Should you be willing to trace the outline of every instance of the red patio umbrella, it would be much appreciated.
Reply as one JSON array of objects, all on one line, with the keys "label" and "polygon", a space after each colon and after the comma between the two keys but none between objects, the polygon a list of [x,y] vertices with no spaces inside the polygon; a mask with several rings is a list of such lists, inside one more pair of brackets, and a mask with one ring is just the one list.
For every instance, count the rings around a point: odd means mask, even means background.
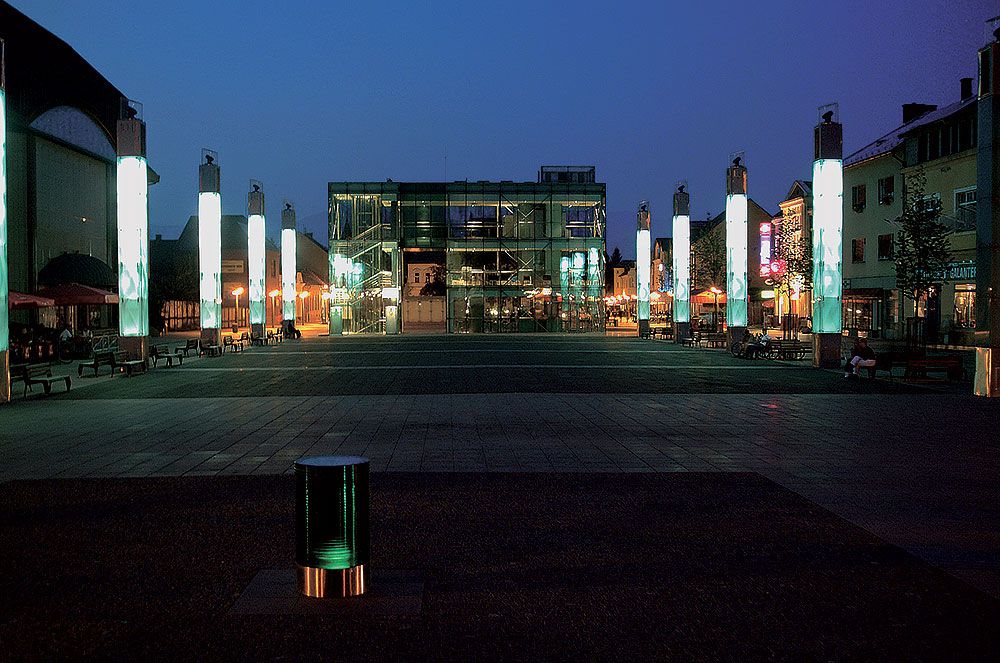
[{"label": "red patio umbrella", "polygon": [[41,297],[49,298],[54,301],[56,306],[119,304],[119,298],[117,294],[97,288],[76,283],[67,283],[40,289],[36,294]]},{"label": "red patio umbrella", "polygon": [[55,306],[55,301],[50,298],[27,294],[14,291],[9,291],[8,296],[8,309],[20,309],[43,308],[51,307]]}]

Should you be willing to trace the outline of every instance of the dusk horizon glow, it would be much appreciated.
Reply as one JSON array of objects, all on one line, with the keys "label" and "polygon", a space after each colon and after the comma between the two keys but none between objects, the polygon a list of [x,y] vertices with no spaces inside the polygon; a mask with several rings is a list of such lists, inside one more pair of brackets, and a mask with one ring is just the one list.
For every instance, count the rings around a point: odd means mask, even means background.
[{"label": "dusk horizon glow", "polygon": [[518,2],[495,6],[447,2],[423,10],[404,3],[343,3],[321,8],[305,2],[206,5],[183,0],[128,11],[110,0],[71,5],[57,0],[14,0],[12,4],[67,42],[128,97],[144,103],[150,164],[163,179],[149,190],[151,233],[175,239],[198,204],[198,159],[202,147],[217,151],[222,172],[223,214],[245,214],[249,179],[262,180],[268,193],[269,236],[277,237],[279,201],[295,201],[300,227],[326,242],[328,181],[409,181],[496,180],[533,181],[540,165],[595,165],[598,181],[608,183],[608,250],[633,256],[635,206],[649,199],[655,237],[670,235],[671,196],[678,181],[687,180],[694,220],[724,210],[726,169],[731,152],[746,151],[751,197],[773,213],[794,179],[809,179],[812,166],[812,131],[819,106],[836,101],[841,105],[846,155],[900,125],[903,102],[945,105],[959,100],[959,78],[976,75],[976,49],[984,43],[984,22],[997,13],[995,3],[978,0],[957,4],[920,0],[874,6],[854,0],[824,7],[772,1],[763,5],[672,7],[666,3],[632,2],[623,7],[587,2],[571,7]]}]

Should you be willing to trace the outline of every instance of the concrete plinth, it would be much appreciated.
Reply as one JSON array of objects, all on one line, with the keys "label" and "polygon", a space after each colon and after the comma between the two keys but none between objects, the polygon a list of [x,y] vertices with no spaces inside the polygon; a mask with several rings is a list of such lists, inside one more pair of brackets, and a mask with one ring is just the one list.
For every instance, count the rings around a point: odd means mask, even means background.
[{"label": "concrete plinth", "polygon": [[252,323],[250,326],[250,332],[252,336],[257,337],[264,337],[265,333],[265,327],[263,323]]},{"label": "concrete plinth", "polygon": [[219,329],[202,328],[200,334],[200,340],[203,345],[221,345],[221,330]]},{"label": "concrete plinth", "polygon": [[650,321],[647,319],[640,319],[638,322],[638,336],[641,338],[645,338],[650,336]]},{"label": "concrete plinth", "polygon": [[0,353],[0,403],[4,403],[10,401],[11,394],[10,375],[9,350],[5,350]]},{"label": "concrete plinth", "polygon": [[120,336],[118,342],[119,350],[126,352],[130,359],[145,360],[148,358],[148,337],[144,336],[138,337],[124,336]]},{"label": "concrete plinth", "polygon": [[690,322],[675,322],[674,339],[675,343],[681,343],[682,338],[683,339],[689,338],[691,334],[691,327]]},{"label": "concrete plinth", "polygon": [[828,368],[836,368],[841,366],[842,360],[842,335],[838,333],[816,333],[812,335],[813,343],[813,365],[817,367]]},{"label": "concrete plinth", "polygon": [[1000,362],[993,362],[993,356],[994,348],[976,348],[976,363],[973,390],[974,395],[986,397],[1000,397]]},{"label": "concrete plinth", "polygon": [[726,337],[727,341],[727,349],[732,347],[734,341],[738,342],[742,341],[747,328],[743,326],[729,326]]}]

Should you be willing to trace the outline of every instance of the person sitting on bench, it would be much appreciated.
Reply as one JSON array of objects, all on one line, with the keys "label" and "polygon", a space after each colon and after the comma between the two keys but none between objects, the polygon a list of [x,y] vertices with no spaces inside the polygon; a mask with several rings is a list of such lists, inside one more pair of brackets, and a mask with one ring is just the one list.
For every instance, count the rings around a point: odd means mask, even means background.
[{"label": "person sitting on bench", "polygon": [[850,358],[845,366],[845,379],[859,375],[862,368],[874,369],[876,365],[876,355],[874,351],[868,347],[867,340],[863,338],[859,338],[852,349]]}]

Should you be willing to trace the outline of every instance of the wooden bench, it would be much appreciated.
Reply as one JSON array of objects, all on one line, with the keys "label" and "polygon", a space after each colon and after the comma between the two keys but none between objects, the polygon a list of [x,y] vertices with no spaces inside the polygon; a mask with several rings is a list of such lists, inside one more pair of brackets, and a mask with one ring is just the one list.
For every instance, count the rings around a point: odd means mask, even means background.
[{"label": "wooden bench", "polygon": [[235,338],[230,335],[226,335],[223,339],[223,354],[227,347],[232,352],[241,352],[244,348],[243,342],[239,338]]},{"label": "wooden bench", "polygon": [[918,379],[928,379],[927,372],[944,372],[948,381],[960,381],[964,374],[961,357],[954,355],[944,355],[946,356],[912,358],[907,360],[905,369],[904,378],[909,380]]},{"label": "wooden bench", "polygon": [[188,339],[184,346],[175,346],[175,354],[178,352],[182,352],[184,357],[187,357],[189,352],[194,350],[197,355],[199,352],[199,343],[198,339]]},{"label": "wooden bench", "polygon": [[807,355],[811,352],[811,347],[796,339],[775,339],[770,342],[771,348],[770,354],[775,358],[789,360],[798,360],[805,359]]},{"label": "wooden bench", "polygon": [[24,382],[25,386],[24,393],[25,398],[28,392],[34,384],[43,384],[45,394],[51,394],[52,384],[62,381],[65,383],[67,393],[71,387],[71,378],[69,375],[53,377],[50,364],[27,364],[18,367],[17,378]]},{"label": "wooden bench", "polygon": [[679,339],[682,346],[691,347],[696,347],[700,342],[701,333],[697,331],[692,331],[691,336]]},{"label": "wooden bench", "polygon": [[138,372],[145,373],[148,371],[148,362],[144,359],[133,359],[127,352],[115,352],[115,367],[124,372],[127,377],[132,377],[134,373]]},{"label": "wooden bench", "polygon": [[701,337],[701,344],[706,347],[726,347],[726,334],[719,332],[717,333],[709,333]]},{"label": "wooden bench", "polygon": [[176,358],[178,365],[182,365],[185,356],[182,349],[178,348],[171,352],[167,345],[155,345],[150,347],[150,357],[153,363],[154,369],[160,359],[165,359],[167,367],[171,367]]},{"label": "wooden bench", "polygon": [[95,377],[99,374],[100,366],[105,365],[109,366],[113,374],[115,367],[115,363],[114,354],[111,350],[106,352],[95,352],[93,359],[88,362],[83,362],[78,365],[78,377],[82,377],[84,369],[93,369]]},{"label": "wooden bench", "polygon": [[199,346],[199,356],[206,356],[211,357],[223,355],[223,347],[219,345],[200,343]]}]

